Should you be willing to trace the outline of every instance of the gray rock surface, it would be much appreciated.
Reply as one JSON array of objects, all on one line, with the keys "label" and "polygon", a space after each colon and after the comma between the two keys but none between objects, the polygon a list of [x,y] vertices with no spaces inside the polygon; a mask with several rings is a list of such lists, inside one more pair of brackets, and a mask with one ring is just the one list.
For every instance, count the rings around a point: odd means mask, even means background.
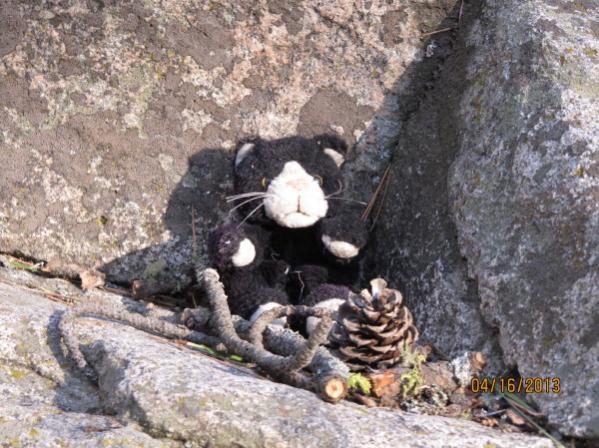
[{"label": "gray rock surface", "polygon": [[377,236],[377,266],[403,285],[424,335],[448,352],[484,345],[497,370],[501,368],[501,360],[509,367],[517,367],[522,377],[561,378],[562,393],[529,394],[556,429],[577,437],[599,438],[599,165],[599,8],[596,2],[486,0],[480,8],[469,2],[466,23],[470,24],[462,33],[434,88],[408,122],[395,156],[389,197],[400,211],[383,215]]},{"label": "gray rock surface", "polygon": [[[381,409],[371,409],[348,403],[333,405],[324,402],[311,393],[266,380],[245,368],[223,363],[160,338],[114,323],[83,318],[77,326],[87,357],[99,374],[99,384],[97,390],[69,370],[69,364],[62,356],[56,333],[56,320],[65,305],[48,300],[34,291],[11,285],[5,281],[33,283],[26,274],[15,275],[0,268],[0,358],[0,390],[4,399],[0,412],[0,440],[11,440],[14,446],[107,446],[136,447],[141,446],[232,447],[383,447],[394,446],[417,447],[516,447],[539,448],[552,446],[549,440],[525,434],[504,433],[464,420],[404,413]],[[103,295],[104,300],[122,300],[119,296]],[[90,300],[93,296],[87,295],[76,300]],[[64,287],[65,294],[72,292],[72,287]]]},{"label": "gray rock surface", "polygon": [[[192,254],[202,259],[206,231],[226,217],[225,196],[230,185],[228,156],[236,138],[257,132],[266,137],[334,130],[356,144],[348,170],[357,200],[369,197],[390,157],[393,169],[385,209],[380,216],[367,265],[371,276],[383,276],[404,292],[424,337],[451,356],[466,350],[485,350],[493,372],[515,366],[528,377],[560,376],[564,393],[533,395],[554,426],[573,436],[599,437],[599,297],[598,128],[598,6],[594,0],[466,1],[459,32],[438,33],[420,40],[421,33],[456,25],[461,1],[431,0],[354,2],[306,0],[285,5],[275,1],[235,2],[137,1],[35,2],[4,0],[0,10],[0,252],[20,253],[38,259],[59,259],[105,270],[114,282],[142,278],[149,289],[179,289],[189,284]],[[192,226],[197,231],[196,248],[192,247]]]},{"label": "gray rock surface", "polygon": [[498,328],[505,361],[518,367],[524,377],[560,377],[563,390],[561,394],[534,394],[533,398],[548,416],[549,421],[571,435],[599,438],[599,242],[599,5],[595,2],[573,2],[554,0],[526,5],[513,1],[490,2],[467,42],[476,49],[466,71],[471,84],[463,96],[459,116],[464,126],[463,139],[449,178],[453,214],[457,226],[461,253],[467,258],[469,273],[477,282],[482,311],[487,321]]},{"label": "gray rock surface", "polygon": [[352,143],[362,136],[358,151],[363,159],[365,190],[372,190],[372,176],[387,157],[399,131],[396,96],[407,93],[410,63],[423,57],[420,33],[435,29],[458,0],[398,2],[299,1],[286,5],[276,1],[229,2],[225,1],[193,2],[131,1],[43,2],[4,0],[0,6],[0,167],[0,251],[21,253],[41,260],[59,259],[91,267],[103,267],[115,282],[143,278],[150,289],[178,289],[190,283],[189,264],[192,253],[192,207],[194,211],[198,253],[201,258],[206,232],[226,216],[224,197],[229,187],[229,152],[237,139],[252,133],[271,138],[297,133],[307,135],[334,129]]}]

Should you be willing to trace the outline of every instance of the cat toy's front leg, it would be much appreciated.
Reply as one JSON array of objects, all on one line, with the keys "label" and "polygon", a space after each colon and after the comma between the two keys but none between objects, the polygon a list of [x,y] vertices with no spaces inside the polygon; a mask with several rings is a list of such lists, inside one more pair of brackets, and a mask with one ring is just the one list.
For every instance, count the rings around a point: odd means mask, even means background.
[{"label": "cat toy's front leg", "polygon": [[338,261],[344,263],[348,263],[357,258],[366,245],[368,238],[368,229],[365,221],[360,218],[353,210],[336,213],[333,218],[325,218],[321,223],[319,229],[319,239],[327,254],[333,257]]},{"label": "cat toy's front leg", "polygon": [[264,255],[268,240],[268,233],[258,226],[246,225],[227,224],[221,226],[211,233],[208,240],[208,248],[212,264],[218,271],[223,281],[228,298],[228,302],[231,312],[247,319],[258,309],[263,305],[271,303],[284,305],[288,303],[288,297],[283,287],[285,281],[286,267],[278,263],[264,261]]},{"label": "cat toy's front leg", "polygon": [[226,224],[219,227],[211,233],[208,239],[208,250],[210,258],[214,266],[220,271],[234,270],[236,268],[245,268],[256,267],[262,262],[266,236],[262,234],[260,227],[247,225],[241,226],[234,224]]}]

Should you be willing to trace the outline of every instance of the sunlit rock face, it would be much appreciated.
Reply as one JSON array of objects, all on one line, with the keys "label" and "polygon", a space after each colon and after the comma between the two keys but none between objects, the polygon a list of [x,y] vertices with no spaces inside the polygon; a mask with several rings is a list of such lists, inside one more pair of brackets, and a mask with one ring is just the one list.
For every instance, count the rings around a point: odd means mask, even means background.
[{"label": "sunlit rock face", "polygon": [[226,218],[227,208],[224,198],[230,186],[230,151],[238,139],[254,133],[270,139],[298,133],[307,136],[333,130],[351,143],[360,142],[354,152],[362,159],[359,170],[363,194],[369,195],[399,133],[398,98],[410,90],[411,65],[424,57],[421,33],[437,29],[457,1],[400,2],[378,1],[358,2],[305,0],[288,6],[276,1],[244,2],[145,1],[31,2],[7,0],[0,3],[0,223],[0,251],[18,252],[37,259],[56,259],[103,268],[112,280],[142,279],[149,290],[182,289],[190,283],[190,261],[193,254],[202,259],[206,232]]}]

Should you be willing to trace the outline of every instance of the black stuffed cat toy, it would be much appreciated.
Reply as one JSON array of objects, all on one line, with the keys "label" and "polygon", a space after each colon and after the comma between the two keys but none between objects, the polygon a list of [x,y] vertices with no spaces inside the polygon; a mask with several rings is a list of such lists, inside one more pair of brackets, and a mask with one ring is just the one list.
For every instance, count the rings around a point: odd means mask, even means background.
[{"label": "black stuffed cat toy", "polygon": [[355,204],[337,199],[344,190],[341,168],[348,145],[335,135],[321,135],[313,138],[291,137],[268,141],[260,138],[241,140],[236,147],[234,162],[234,185],[235,195],[230,197],[241,217],[241,223],[223,225],[211,233],[207,244],[211,261],[220,273],[232,312],[246,318],[276,304],[296,304],[313,305],[331,299],[345,300],[350,292],[348,287],[356,282],[358,273],[357,258],[367,241],[366,225],[360,217],[360,210]]}]

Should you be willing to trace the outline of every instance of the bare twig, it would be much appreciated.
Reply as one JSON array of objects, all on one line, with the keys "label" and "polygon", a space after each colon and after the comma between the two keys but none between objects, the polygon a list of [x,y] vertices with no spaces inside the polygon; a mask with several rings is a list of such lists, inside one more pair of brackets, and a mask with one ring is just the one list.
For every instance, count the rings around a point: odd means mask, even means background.
[{"label": "bare twig", "polygon": [[72,358],[80,369],[92,379],[96,379],[96,374],[87,363],[80,349],[78,337],[74,331],[74,322],[76,318],[86,315],[111,319],[128,324],[138,329],[158,334],[171,339],[185,339],[189,341],[213,347],[218,350],[224,349],[219,339],[187,328],[181,325],[176,325],[164,320],[129,312],[121,306],[111,303],[106,302],[102,303],[91,303],[81,304],[66,311],[61,317],[59,324],[59,329],[66,347]]},{"label": "bare twig", "polygon": [[220,337],[225,345],[230,351],[254,362],[261,367],[269,370],[285,372],[299,370],[309,364],[318,345],[325,343],[332,324],[332,319],[325,316],[306,344],[304,349],[292,356],[282,357],[271,353],[260,347],[242,339],[236,333],[224,290],[218,274],[215,269],[206,269],[203,274],[204,283],[214,316],[214,322]]},{"label": "bare twig", "polygon": [[[224,288],[216,271],[211,268],[201,272],[198,268],[196,273],[205,286],[212,309],[186,310],[181,317],[190,328],[153,317],[146,316],[128,311],[120,304],[105,302],[80,304],[68,310],[62,315],[58,325],[68,352],[79,368],[93,380],[97,380],[97,374],[87,363],[80,347],[73,323],[81,316],[89,316],[110,319],[171,339],[182,339],[214,348],[220,351],[226,350],[258,365],[273,377],[288,384],[319,392],[328,401],[337,401],[344,397],[347,391],[346,383],[350,372],[345,364],[331,355],[321,344],[326,342],[333,323],[332,318],[323,310],[313,310],[308,307],[286,307],[259,320],[253,325],[238,316],[232,316],[229,310]],[[290,330],[268,325],[268,320],[277,314],[313,316],[321,317],[321,321],[307,341],[300,335]],[[257,341],[256,345],[241,338],[238,333],[251,340]],[[308,366],[313,375],[301,371]],[[207,332],[197,331],[199,327]]]},{"label": "bare twig", "polygon": [[274,320],[283,317],[297,316],[304,317],[312,316],[321,318],[324,317],[331,317],[331,312],[328,310],[320,308],[313,308],[301,305],[295,306],[287,305],[274,308],[265,312],[259,316],[248,331],[248,340],[255,345],[263,348],[262,335],[268,324],[269,324]]},{"label": "bare twig", "polygon": [[269,319],[275,319],[277,314],[292,314],[296,311],[294,307],[281,307],[261,319],[259,318],[256,325],[248,330],[252,339],[260,343],[254,344],[240,338],[236,330],[227,302],[227,297],[217,271],[213,269],[207,269],[202,271],[198,269],[196,273],[199,279],[203,280],[204,286],[209,299],[213,315],[212,326],[218,334],[227,348],[232,352],[255,363],[276,378],[288,384],[320,392],[328,401],[337,401],[345,396],[346,390],[342,385],[346,379],[335,376],[320,376],[314,380],[300,370],[311,364],[318,351],[319,346],[328,340],[328,335],[333,324],[332,317],[323,314],[319,324],[306,342],[293,354],[281,356],[268,351],[261,344],[262,332]]},{"label": "bare twig", "polygon": [[[269,351],[282,356],[288,356],[301,350],[307,342],[300,334],[277,325],[267,325],[262,335],[264,348]],[[318,377],[335,376],[348,380],[350,373],[349,367],[342,361],[330,353],[328,349],[321,346],[317,350],[308,368]],[[210,334],[217,334],[212,327],[211,320],[212,314],[208,308],[198,307],[194,309],[184,309],[181,319],[185,325],[198,331]],[[232,315],[233,323],[236,331],[243,339],[251,340],[249,333],[252,328],[257,331],[256,323],[253,324],[237,315]]]}]

